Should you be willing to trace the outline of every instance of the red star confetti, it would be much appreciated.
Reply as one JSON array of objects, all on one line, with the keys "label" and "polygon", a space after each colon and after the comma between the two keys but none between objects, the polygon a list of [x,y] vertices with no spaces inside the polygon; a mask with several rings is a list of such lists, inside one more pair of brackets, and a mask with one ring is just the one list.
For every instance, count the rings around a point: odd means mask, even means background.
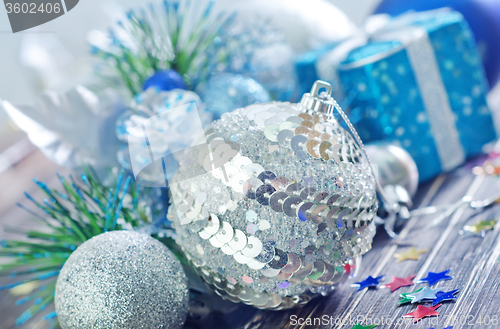
[{"label": "red star confetti", "polygon": [[425,317],[432,316],[439,316],[440,314],[434,310],[441,306],[441,304],[437,304],[439,305],[432,306],[428,306],[418,305],[416,310],[407,314],[403,315],[403,317],[408,318],[414,318],[414,323],[418,322],[420,320]]},{"label": "red star confetti", "polygon": [[392,293],[393,292],[401,287],[410,286],[414,284],[412,280],[414,279],[416,275],[412,275],[404,278],[394,277],[393,277],[392,281],[384,286],[387,288],[390,288]]}]

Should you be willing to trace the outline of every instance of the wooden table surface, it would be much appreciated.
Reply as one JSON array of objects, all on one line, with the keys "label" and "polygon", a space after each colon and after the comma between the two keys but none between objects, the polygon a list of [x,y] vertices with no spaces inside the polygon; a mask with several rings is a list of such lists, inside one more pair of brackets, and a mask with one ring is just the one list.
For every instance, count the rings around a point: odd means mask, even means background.
[{"label": "wooden table surface", "polygon": [[[17,202],[27,205],[30,205],[23,193],[25,190],[36,198],[43,200],[43,195],[32,180],[35,177],[40,180],[52,184],[58,183],[56,173],[59,172],[63,174],[67,173],[66,169],[57,166],[47,159],[41,152],[37,150],[28,155],[24,159],[5,171],[0,173],[0,240],[5,239],[20,239],[22,236],[10,233],[5,230],[6,226],[25,228],[32,228],[36,225],[31,219],[29,214],[16,206]],[[20,328],[15,325],[15,321],[27,307],[19,306],[15,303],[18,297],[13,297],[9,291],[4,290],[0,292],[0,329]],[[40,328],[36,319],[40,319],[41,315],[28,323],[22,328],[31,329],[35,329]],[[9,279],[0,277],[0,286],[13,281]]]},{"label": "wooden table surface", "polygon": [[[479,213],[470,209],[460,210],[434,227],[427,228],[436,216],[416,217],[409,220],[400,234],[402,242],[389,238],[382,229],[376,235],[372,250],[365,255],[358,276],[350,279],[327,297],[316,298],[303,308],[286,311],[261,311],[245,305],[234,305],[225,312],[213,312],[201,321],[189,321],[185,328],[249,329],[280,328],[351,328],[357,322],[364,324],[381,323],[377,328],[443,328],[453,324],[453,328],[500,328],[490,323],[495,316],[500,323],[499,314],[500,301],[498,297],[500,286],[500,225],[488,232],[485,237],[458,234],[465,224],[472,224],[481,219],[495,219],[500,213],[500,204]],[[415,281],[426,276],[428,271],[439,272],[450,269],[453,280],[439,282],[435,287],[447,290],[460,289],[456,301],[445,302],[437,310],[442,316],[414,324],[410,321],[400,322],[403,314],[413,311],[417,306],[408,304],[398,307],[399,293],[413,291],[427,284],[401,288],[393,293],[388,289],[371,289],[358,292],[350,284],[364,279],[369,275],[374,276],[385,275],[384,283],[390,282],[393,276],[403,277],[416,274]],[[0,224],[25,227],[31,224],[28,214],[15,207],[15,203],[23,199],[22,191],[36,192],[36,186],[30,182],[33,176],[49,182],[55,182],[55,172],[61,169],[51,163],[37,151],[6,172],[0,174]],[[500,192],[498,179],[494,177],[474,176],[464,167],[420,187],[415,204],[419,206],[451,204],[468,194],[475,199],[481,199]],[[17,328],[14,321],[24,309],[16,305],[8,291],[0,291],[0,329]],[[430,249],[427,253],[421,255],[418,261],[408,260],[397,264],[394,254],[404,251],[413,246],[419,249]],[[0,239],[14,237],[0,229]],[[25,328],[38,328],[36,321],[31,321]],[[1,285],[6,279],[0,279]]]},{"label": "wooden table surface", "polygon": [[[280,312],[240,310],[234,312],[238,314],[251,314],[236,325],[227,324],[227,328],[257,329],[272,328],[351,328],[360,321],[364,325],[380,323],[377,328],[443,328],[451,325],[455,328],[500,328],[500,262],[500,224],[495,229],[486,233],[485,237],[459,234],[463,227],[483,219],[496,219],[500,214],[500,204],[481,212],[474,211],[469,208],[458,211],[432,228],[427,227],[437,215],[411,218],[399,235],[403,243],[392,239],[380,228],[374,240],[373,249],[364,256],[360,272],[356,278],[351,278],[327,297],[319,298],[301,309]],[[382,283],[390,282],[393,276],[404,277],[416,274],[415,282],[426,276],[428,271],[440,272],[450,269],[453,280],[440,282],[432,288],[442,288],[446,291],[460,289],[456,301],[444,302],[437,310],[441,316],[422,320],[415,325],[411,320],[404,320],[401,315],[414,311],[417,306],[408,304],[398,307],[399,294],[412,291],[428,285],[423,283],[401,288],[391,294],[390,289],[366,289],[359,292],[350,284],[365,279],[368,275],[375,276],[386,275]],[[420,187],[416,200],[417,206],[438,205],[446,205],[457,201],[466,195],[472,196],[475,200],[489,197],[500,192],[499,180],[493,177],[475,176],[463,168]],[[397,263],[394,254],[405,251],[411,247],[430,250],[426,253],[421,255],[418,261],[410,260]],[[497,325],[492,324],[494,318],[498,320]]]}]

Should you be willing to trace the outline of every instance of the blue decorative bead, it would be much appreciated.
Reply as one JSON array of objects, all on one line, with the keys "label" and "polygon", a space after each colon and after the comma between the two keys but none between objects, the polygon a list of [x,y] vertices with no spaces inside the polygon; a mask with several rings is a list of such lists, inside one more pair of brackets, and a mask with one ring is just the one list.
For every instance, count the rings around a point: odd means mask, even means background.
[{"label": "blue decorative bead", "polygon": [[182,89],[186,90],[187,88],[182,76],[174,70],[170,69],[168,70],[161,70],[156,72],[149,78],[145,81],[143,86],[143,90],[146,90],[151,87],[155,87],[157,90],[168,91],[175,89]]},{"label": "blue decorative bead", "polygon": [[197,88],[197,92],[205,103],[209,112],[213,115],[214,119],[218,119],[224,113],[256,103],[263,103],[271,101],[271,97],[264,87],[255,80],[238,74],[224,73],[213,77],[205,84]]}]

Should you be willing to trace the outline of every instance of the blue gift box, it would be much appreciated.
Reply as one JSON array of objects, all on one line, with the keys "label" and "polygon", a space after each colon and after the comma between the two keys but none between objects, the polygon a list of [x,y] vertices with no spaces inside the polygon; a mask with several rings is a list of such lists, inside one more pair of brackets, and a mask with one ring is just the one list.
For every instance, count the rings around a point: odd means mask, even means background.
[{"label": "blue gift box", "polygon": [[303,54],[296,58],[294,63],[297,80],[298,95],[302,95],[310,91],[315,81],[319,80],[320,78],[317,71],[317,62],[326,54],[333,48],[339,44],[330,44],[308,52]]},{"label": "blue gift box", "polygon": [[419,168],[420,181],[424,181],[455,168],[469,158],[481,153],[483,145],[495,139],[496,135],[492,118],[486,99],[487,86],[483,69],[473,37],[467,23],[460,13],[449,10],[439,10],[430,12],[406,14],[390,22],[380,31],[371,36],[363,46],[351,50],[343,61],[336,66],[337,78],[345,94],[354,91],[355,95],[350,105],[352,118],[357,113],[360,118],[355,124],[359,134],[364,141],[387,140],[399,144],[411,154]]}]

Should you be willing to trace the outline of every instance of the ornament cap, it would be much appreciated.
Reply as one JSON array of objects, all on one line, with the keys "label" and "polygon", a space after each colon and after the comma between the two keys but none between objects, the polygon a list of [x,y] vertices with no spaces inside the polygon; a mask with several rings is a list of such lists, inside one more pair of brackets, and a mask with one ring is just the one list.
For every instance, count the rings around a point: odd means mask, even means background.
[{"label": "ornament cap", "polygon": [[[333,111],[335,107],[336,102],[331,95],[332,91],[332,85],[324,81],[318,80],[313,84],[313,86],[310,93],[305,93],[302,98],[298,106],[307,113],[317,113],[315,112],[323,113],[329,116],[333,116]],[[324,89],[326,91],[319,92]]]}]

